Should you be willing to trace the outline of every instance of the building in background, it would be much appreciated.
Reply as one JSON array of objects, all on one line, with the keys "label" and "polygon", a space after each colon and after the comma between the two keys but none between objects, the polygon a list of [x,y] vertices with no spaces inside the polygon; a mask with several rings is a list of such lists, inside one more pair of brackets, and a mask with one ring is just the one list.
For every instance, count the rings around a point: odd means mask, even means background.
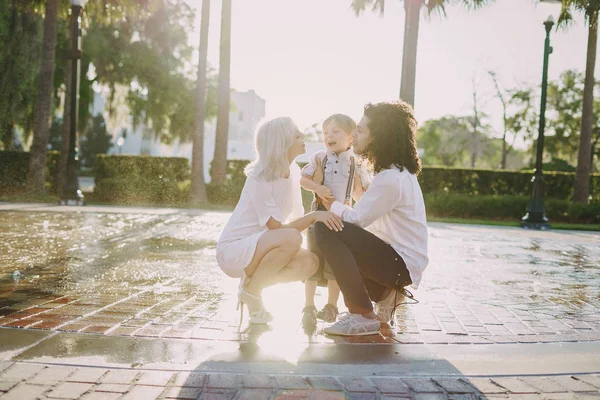
[{"label": "building in background", "polygon": [[[170,144],[163,143],[143,124],[138,124],[134,130],[133,119],[125,105],[117,108],[111,117],[105,116],[108,123],[108,131],[112,133],[114,144],[108,154],[116,154],[143,155],[174,157],[184,157],[191,161],[192,151],[192,142],[181,142],[177,140]],[[256,94],[254,90],[243,92],[232,90],[231,97],[232,107],[229,114],[228,159],[254,159],[253,136],[256,125],[265,115],[266,101]],[[210,181],[209,167],[214,155],[216,124],[216,118],[205,121],[204,146],[204,165],[205,181]],[[90,114],[108,113],[106,109],[106,93],[96,93]],[[126,104],[117,97],[125,95],[117,91],[115,104]]]}]

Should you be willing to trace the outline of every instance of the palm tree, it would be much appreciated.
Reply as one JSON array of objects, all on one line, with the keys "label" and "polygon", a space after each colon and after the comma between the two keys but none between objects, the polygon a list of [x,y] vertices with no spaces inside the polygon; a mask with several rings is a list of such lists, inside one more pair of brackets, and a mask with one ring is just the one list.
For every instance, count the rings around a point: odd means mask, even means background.
[{"label": "palm tree", "polygon": [[594,0],[562,0],[562,6],[561,13],[558,20],[558,25],[569,25],[572,21],[572,15],[573,11],[579,11],[583,12],[588,23],[588,34],[586,68],[584,87],[579,150],[574,189],[573,200],[576,202],[587,204],[589,197],[590,171],[591,171],[592,151],[593,109],[593,94],[595,83],[594,72],[596,60],[596,53],[598,34],[598,20],[600,9],[600,1]]},{"label": "palm tree", "polygon": [[33,140],[30,152],[30,158],[26,185],[28,192],[39,194],[44,193],[45,189],[45,173],[46,155],[50,122],[50,118],[52,95],[54,84],[55,55],[56,41],[56,31],[58,12],[59,0],[47,0],[45,8],[44,29],[44,33],[42,49],[42,55],[40,67],[39,90],[34,111],[34,133]]},{"label": "palm tree", "polygon": [[201,12],[201,26],[199,50],[199,62],[197,76],[197,84],[195,131],[193,142],[192,167],[191,198],[194,203],[206,203],[207,200],[204,182],[204,170],[203,166],[204,160],[204,126],[206,111],[206,99],[207,79],[206,75],[207,63],[208,33],[210,9],[210,0],[203,0]]},{"label": "palm tree", "polygon": [[218,183],[224,182],[226,178],[228,137],[228,133],[230,102],[230,72],[231,50],[231,26],[232,0],[222,0],[222,6],[221,25],[220,48],[219,80],[218,85],[218,103],[216,133],[214,157],[212,163],[211,178],[211,182]]},{"label": "palm tree", "polygon": [[[417,52],[418,34],[421,8],[425,7],[429,13],[435,12],[439,12],[445,15],[445,5],[452,3],[460,3],[469,8],[478,8],[487,4],[495,0],[404,0],[405,16],[404,35],[402,65],[400,96],[402,100],[407,102],[414,107]],[[371,6],[373,11],[379,11],[383,16],[385,8],[385,0],[352,0],[351,7],[358,16],[367,6]]]}]

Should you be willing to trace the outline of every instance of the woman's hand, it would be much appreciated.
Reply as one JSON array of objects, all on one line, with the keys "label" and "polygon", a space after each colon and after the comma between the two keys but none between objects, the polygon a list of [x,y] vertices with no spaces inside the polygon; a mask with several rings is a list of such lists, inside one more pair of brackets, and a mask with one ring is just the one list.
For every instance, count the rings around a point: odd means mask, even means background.
[{"label": "woman's hand", "polygon": [[333,199],[333,195],[331,189],[328,187],[324,185],[320,185],[315,191],[318,196],[322,199],[328,200]]},{"label": "woman's hand", "polygon": [[335,214],[328,211],[315,211],[315,222],[321,222],[325,224],[329,229],[338,232],[343,229],[343,223],[341,218]]}]

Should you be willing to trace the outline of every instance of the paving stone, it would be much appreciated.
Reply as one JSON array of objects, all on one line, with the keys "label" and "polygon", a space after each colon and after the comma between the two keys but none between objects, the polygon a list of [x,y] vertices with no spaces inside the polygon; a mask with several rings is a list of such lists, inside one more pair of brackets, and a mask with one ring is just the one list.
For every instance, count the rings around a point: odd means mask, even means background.
[{"label": "paving stone", "polygon": [[375,385],[380,391],[382,393],[408,393],[410,389],[400,378],[375,377],[374,377],[371,379]]},{"label": "paving stone", "polygon": [[281,375],[279,376],[275,376],[275,380],[278,385],[280,389],[309,389],[309,386],[302,376],[291,376]]},{"label": "paving stone", "polygon": [[519,378],[527,384],[538,389],[541,393],[564,392],[569,392],[566,388],[554,381],[550,379],[544,377],[530,376],[532,377],[527,376],[529,377],[525,377]]},{"label": "paving stone", "polygon": [[537,393],[539,390],[527,384],[521,380],[517,378],[497,378],[495,377],[491,379],[497,384],[505,388],[514,394],[518,394]]},{"label": "paving stone", "polygon": [[208,375],[208,380],[207,387],[211,389],[228,388],[238,388],[241,384],[241,376],[238,374],[216,373]]},{"label": "paving stone", "polygon": [[279,389],[272,395],[272,399],[283,400],[290,400],[307,399],[310,397],[310,393],[308,390],[296,389]]},{"label": "paving stone", "polygon": [[127,385],[132,383],[139,373],[138,371],[132,370],[109,370],[109,372],[101,378],[100,382],[110,384],[118,384]]},{"label": "paving stone", "polygon": [[93,392],[86,394],[81,397],[81,400],[116,400],[123,395],[119,393],[94,392]]},{"label": "paving stone", "polygon": [[417,393],[412,396],[412,400],[447,400],[447,396],[441,393]]},{"label": "paving stone", "polygon": [[48,391],[52,387],[43,385],[29,385],[25,383],[21,383],[14,387],[2,396],[2,400],[31,400],[39,398],[44,392]]},{"label": "paving stone", "polygon": [[[313,390],[310,397],[311,399],[320,400],[346,400],[347,398],[343,391],[338,391],[316,390]],[[380,399],[383,400],[383,398]]]},{"label": "paving stone", "polygon": [[361,377],[340,377],[338,379],[342,386],[349,392],[376,392],[376,388],[371,381],[365,378]]},{"label": "paving stone", "polygon": [[588,375],[575,375],[574,377],[579,380],[583,381],[597,388],[600,388],[600,375],[594,374],[590,374]]},{"label": "paving stone", "polygon": [[338,381],[334,377],[316,376],[312,376],[307,378],[307,380],[312,387],[318,391],[335,391],[340,390],[343,388]]},{"label": "paving stone", "polygon": [[103,392],[124,393],[128,391],[131,386],[132,385],[126,384],[101,383],[98,386],[94,387],[94,391]]},{"label": "paving stone", "polygon": [[5,370],[12,366],[14,363],[15,362],[5,361],[0,361],[0,373]]},{"label": "paving stone", "polygon": [[0,381],[17,381],[26,380],[32,377],[44,369],[45,369],[45,366],[35,364],[17,363],[10,367],[0,374]]},{"label": "paving stone", "polygon": [[248,388],[262,388],[269,389],[273,388],[273,381],[269,375],[259,374],[244,374],[242,377],[243,387]]},{"label": "paving stone", "polygon": [[480,392],[484,394],[502,393],[506,393],[506,389],[500,387],[492,382],[492,380],[488,378],[462,378],[462,380],[468,381],[468,383],[474,387]]},{"label": "paving stone", "polygon": [[219,391],[215,391],[211,390],[211,391],[204,392],[202,395],[202,400],[232,400],[235,396],[237,392],[236,390]]},{"label": "paving stone", "polygon": [[164,390],[164,387],[152,386],[142,386],[136,385],[126,394],[121,398],[124,400],[155,400],[159,398],[161,394]]},{"label": "paving stone", "polygon": [[433,379],[437,384],[441,386],[449,393],[475,393],[476,389],[472,386],[458,378],[437,378],[437,377]]},{"label": "paving stone", "polygon": [[350,400],[375,400],[378,398],[377,397],[376,393],[356,392],[348,392],[347,395],[347,399]]},{"label": "paving stone", "polygon": [[34,377],[28,380],[28,383],[32,384],[53,385],[66,380],[69,375],[76,371],[76,367],[62,366],[52,366],[43,370]]},{"label": "paving stone", "polygon": [[195,387],[202,388],[205,382],[206,376],[204,373],[190,372],[182,372],[178,373],[172,385],[174,386],[187,387]]},{"label": "paving stone", "polygon": [[578,392],[596,391],[599,389],[581,380],[577,379],[570,376],[552,376],[550,379],[555,382],[564,387],[569,391]]},{"label": "paving stone", "polygon": [[169,381],[170,381],[174,374],[173,372],[165,371],[148,371],[143,373],[139,379],[136,383],[136,385],[161,386],[166,386]]},{"label": "paving stone", "polygon": [[18,384],[18,382],[14,381],[0,381],[0,390],[1,392],[5,392],[9,390]]},{"label": "paving stone", "polygon": [[75,373],[68,377],[66,380],[70,382],[93,383],[99,382],[101,377],[108,372],[108,369],[100,368],[93,368],[89,367],[89,368],[84,367],[82,368],[78,368]]},{"label": "paving stone", "polygon": [[271,395],[271,389],[255,389],[245,388],[240,390],[235,400],[269,400]]},{"label": "paving stone", "polygon": [[203,389],[196,387],[172,387],[165,390],[164,397],[168,399],[196,400],[200,395]]},{"label": "paving stone", "polygon": [[64,382],[54,387],[46,396],[50,398],[75,399],[77,399],[81,396],[86,392],[91,390],[94,385],[88,383],[84,383]]},{"label": "paving stone", "polygon": [[419,393],[434,393],[443,392],[443,389],[432,380],[428,378],[403,378],[402,380],[409,386],[412,391]]},{"label": "paving stone", "polygon": [[451,394],[448,394],[448,400],[479,400],[480,396],[476,394],[472,393],[463,393],[457,394],[459,393],[455,393]]}]

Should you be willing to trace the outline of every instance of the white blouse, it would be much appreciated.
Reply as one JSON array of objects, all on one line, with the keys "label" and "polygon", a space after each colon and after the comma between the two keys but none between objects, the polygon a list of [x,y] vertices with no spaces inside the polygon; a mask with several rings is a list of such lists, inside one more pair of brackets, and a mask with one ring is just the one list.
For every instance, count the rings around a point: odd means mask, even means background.
[{"label": "white blouse", "polygon": [[428,264],[428,235],[425,208],[422,191],[415,175],[410,173],[405,168],[402,172],[398,168],[394,167],[382,171],[375,175],[369,187],[360,200],[353,208],[337,201],[332,204],[331,211],[346,221],[364,228],[392,246],[405,262],[411,278],[413,287],[417,288],[421,280],[423,272]]},{"label": "white blouse", "polygon": [[251,176],[247,178],[238,203],[232,215],[221,234],[217,245],[225,244],[246,238],[256,233],[269,230],[266,225],[270,217],[284,224],[304,216],[300,184],[300,168],[294,161],[290,168],[290,177],[269,181]]}]

